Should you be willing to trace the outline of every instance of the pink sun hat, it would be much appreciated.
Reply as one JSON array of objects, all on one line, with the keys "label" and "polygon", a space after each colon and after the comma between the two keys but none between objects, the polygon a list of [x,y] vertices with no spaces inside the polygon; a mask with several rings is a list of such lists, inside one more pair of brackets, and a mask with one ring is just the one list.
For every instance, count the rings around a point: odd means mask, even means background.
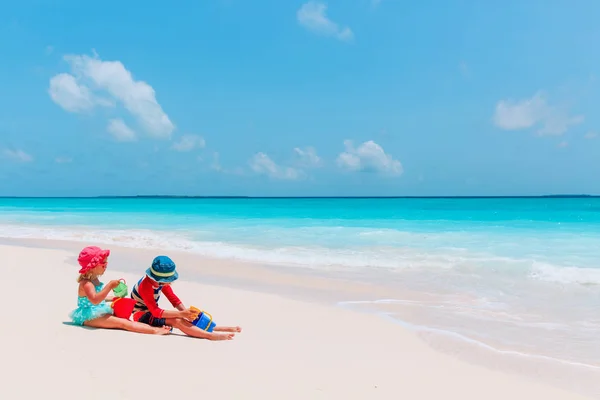
[{"label": "pink sun hat", "polygon": [[80,274],[83,274],[93,269],[107,259],[110,254],[110,250],[105,250],[100,248],[96,246],[88,246],[83,249],[80,253],[78,257],[78,262],[81,268],[79,271]]}]

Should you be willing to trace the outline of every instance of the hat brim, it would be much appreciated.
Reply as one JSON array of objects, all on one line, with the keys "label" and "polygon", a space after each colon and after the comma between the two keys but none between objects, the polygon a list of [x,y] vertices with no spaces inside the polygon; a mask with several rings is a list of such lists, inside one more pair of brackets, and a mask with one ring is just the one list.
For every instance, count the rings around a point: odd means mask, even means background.
[{"label": "hat brim", "polygon": [[178,279],[179,276],[177,271],[174,272],[174,274],[168,277],[160,277],[153,274],[150,268],[149,267],[146,271],[146,275],[153,280],[160,283],[169,283],[174,281]]},{"label": "hat brim", "polygon": [[110,250],[106,249],[107,250],[102,250],[98,252],[98,253],[92,260],[92,261],[85,265],[81,265],[81,263],[80,262],[81,269],[80,267],[79,273],[82,274],[86,273],[96,268],[99,262],[106,261],[110,255]]}]

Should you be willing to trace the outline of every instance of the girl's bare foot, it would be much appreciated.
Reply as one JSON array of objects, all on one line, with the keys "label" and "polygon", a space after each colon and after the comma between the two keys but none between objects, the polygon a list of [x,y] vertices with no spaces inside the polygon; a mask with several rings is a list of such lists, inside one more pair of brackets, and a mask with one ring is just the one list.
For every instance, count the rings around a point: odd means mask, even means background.
[{"label": "girl's bare foot", "polygon": [[172,328],[170,326],[166,326],[155,328],[155,334],[160,335],[166,335],[171,333],[172,332]]}]

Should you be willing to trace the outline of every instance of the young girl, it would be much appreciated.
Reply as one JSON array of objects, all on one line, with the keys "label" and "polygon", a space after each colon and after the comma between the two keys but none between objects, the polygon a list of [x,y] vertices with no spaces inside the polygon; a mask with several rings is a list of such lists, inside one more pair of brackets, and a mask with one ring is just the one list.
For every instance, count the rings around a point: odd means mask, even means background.
[{"label": "young girl", "polygon": [[170,327],[152,327],[146,324],[132,321],[114,316],[112,308],[106,301],[112,301],[107,297],[110,291],[118,286],[119,280],[112,280],[105,286],[97,277],[103,275],[107,267],[107,261],[110,251],[101,249],[95,246],[90,246],[83,249],[79,254],[78,261],[81,268],[79,272],[78,307],[69,315],[75,324],[98,328],[115,329],[122,329],[139,333],[154,334],[170,334]]}]

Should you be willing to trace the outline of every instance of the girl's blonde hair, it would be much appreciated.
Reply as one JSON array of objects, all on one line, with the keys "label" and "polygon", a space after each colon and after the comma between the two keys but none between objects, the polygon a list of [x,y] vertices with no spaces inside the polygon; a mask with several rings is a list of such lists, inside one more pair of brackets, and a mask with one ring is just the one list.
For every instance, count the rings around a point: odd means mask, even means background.
[{"label": "girl's blonde hair", "polygon": [[92,281],[98,277],[99,275],[92,272],[93,271],[89,271],[83,274],[80,274],[78,278],[77,277],[77,282],[79,283],[84,280]]}]

